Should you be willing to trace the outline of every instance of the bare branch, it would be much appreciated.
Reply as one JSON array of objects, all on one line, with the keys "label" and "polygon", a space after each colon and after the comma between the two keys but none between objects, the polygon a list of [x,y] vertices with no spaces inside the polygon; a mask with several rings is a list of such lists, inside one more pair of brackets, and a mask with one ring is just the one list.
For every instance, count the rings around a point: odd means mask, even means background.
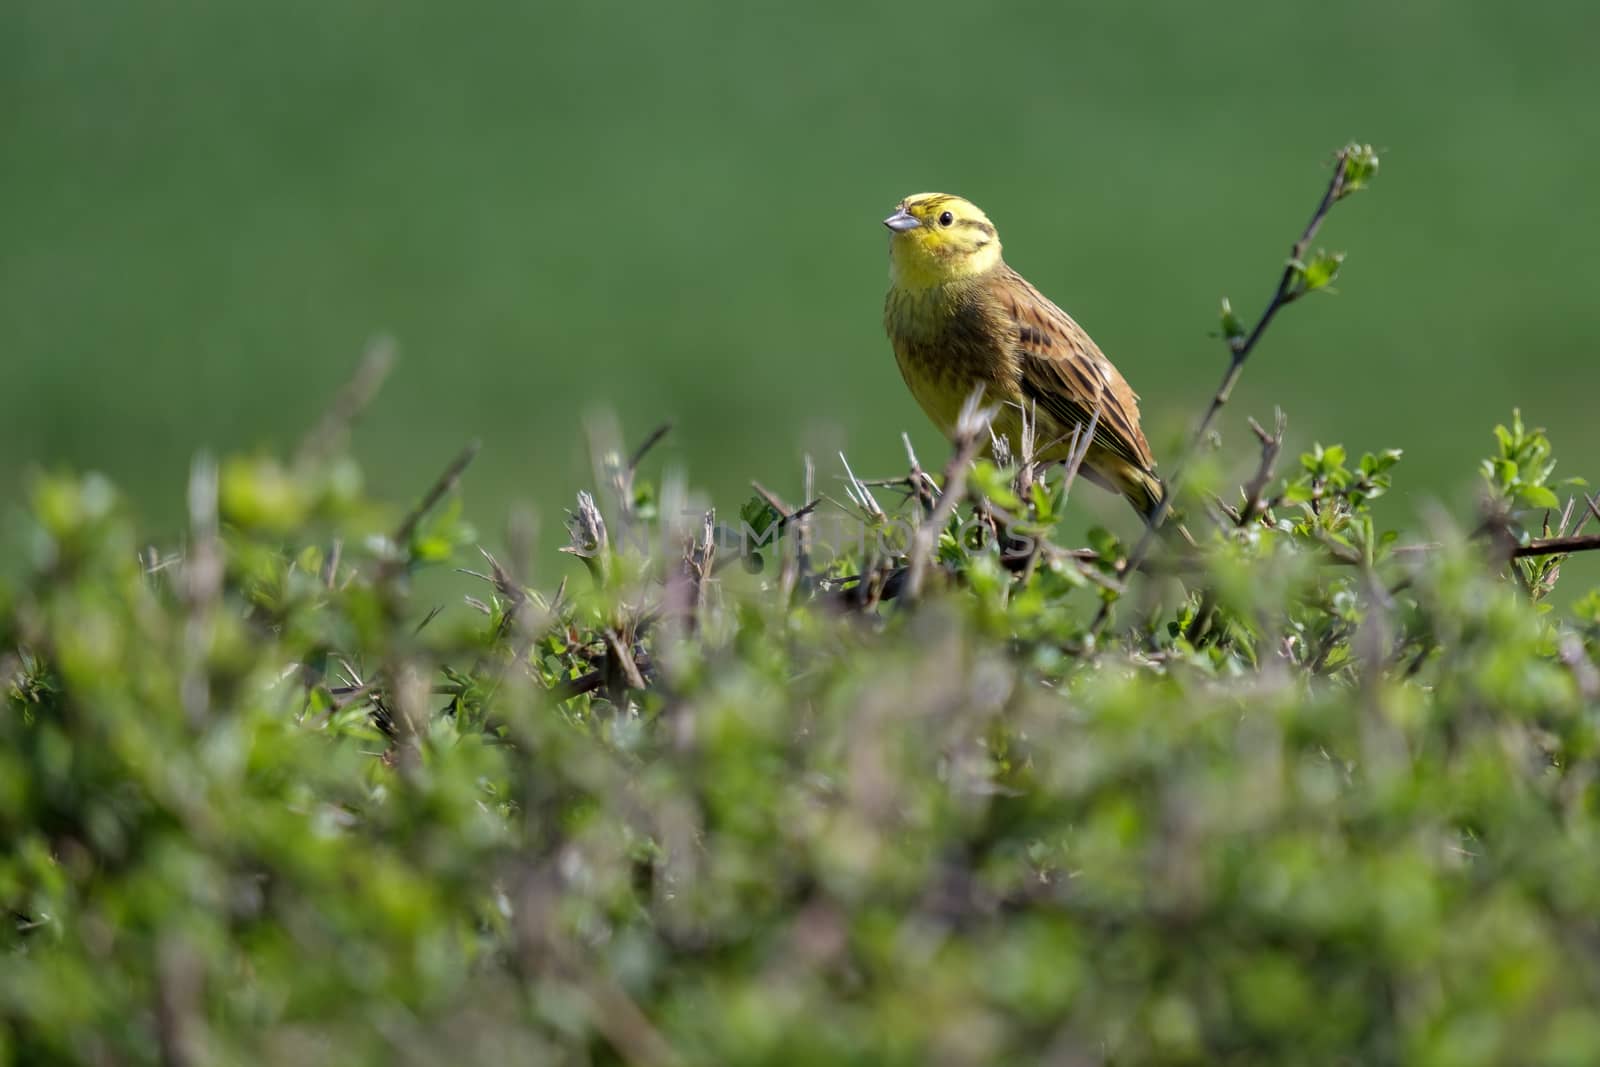
[{"label": "bare branch", "polygon": [[[642,690],[646,688],[646,683],[640,671],[635,657],[615,628],[607,627],[602,632],[608,655],[607,662],[611,672],[633,689]],[[612,701],[620,707],[621,701]]]},{"label": "bare branch", "polygon": [[[1167,485],[1166,493],[1149,518],[1146,530],[1129,556],[1123,570],[1139,570],[1153,545],[1157,532],[1167,517],[1188,465],[1205,440],[1217,415],[1226,404],[1248,358],[1279,311],[1305,291],[1296,287],[1296,280],[1303,276],[1303,256],[1332,206],[1347,193],[1346,178],[1359,153],[1370,157],[1370,149],[1352,143],[1339,151],[1332,176],[1309,221],[1291,250],[1273,294],[1256,324],[1248,333],[1231,333],[1227,340],[1231,356],[1229,364],[1207,409],[1194,430],[1188,448],[1180,458]],[[1091,632],[1098,633],[1109,619],[1110,601],[1105,601],[1091,627]]]},{"label": "bare branch", "polygon": [[903,595],[907,600],[914,600],[920,595],[927,566],[938,532],[946,523],[965,494],[965,485],[969,469],[986,435],[996,410],[980,408],[982,387],[967,399],[957,424],[956,447],[945,469],[943,490],[938,502],[926,520],[918,523],[914,531],[909,553]]},{"label": "bare branch", "polygon": [[350,427],[371,402],[392,369],[395,359],[395,346],[391,337],[378,337],[370,343],[352,377],[335,395],[330,406],[319,421],[302,439],[296,451],[295,464],[301,468],[326,456],[338,446]]},{"label": "bare branch", "polygon": [[871,518],[876,521],[881,521],[887,517],[868,487],[855,476],[842,450],[839,457],[845,468],[847,479],[846,491],[852,502],[864,511]]},{"label": "bare branch", "polygon": [[1064,477],[1064,491],[1069,492],[1081,467],[1097,428],[1102,404],[1097,403],[1087,427],[1074,426]]},{"label": "bare branch", "polygon": [[397,528],[392,539],[396,545],[404,545],[409,541],[423,517],[445,496],[454,489],[465,470],[475,458],[481,447],[481,441],[475,440],[469,443],[440,475],[420,502],[403,520]]},{"label": "bare branch", "polygon": [[1240,528],[1246,527],[1267,509],[1268,503],[1262,496],[1273,475],[1276,462],[1281,450],[1287,425],[1287,418],[1281,409],[1275,409],[1275,430],[1269,435],[1252,417],[1248,423],[1261,444],[1262,452],[1260,463],[1256,471],[1243,490],[1244,502],[1239,512],[1236,525]]},{"label": "bare branch", "polygon": [[1521,558],[1576,553],[1600,549],[1600,534],[1584,535],[1533,539],[1523,544],[1516,545],[1509,550],[1510,558]]},{"label": "bare branch", "polygon": [[656,444],[669,433],[672,427],[672,423],[663,423],[651,432],[635,450],[630,458],[627,468],[630,476],[635,473],[643,459]]}]

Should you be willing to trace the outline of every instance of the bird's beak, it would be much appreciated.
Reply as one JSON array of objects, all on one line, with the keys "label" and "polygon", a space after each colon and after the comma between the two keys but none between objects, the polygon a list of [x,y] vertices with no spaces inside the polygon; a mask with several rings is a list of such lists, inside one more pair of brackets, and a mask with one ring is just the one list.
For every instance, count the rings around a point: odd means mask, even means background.
[{"label": "bird's beak", "polygon": [[897,233],[905,232],[919,227],[922,222],[910,214],[902,207],[884,220],[884,225],[889,229]]}]

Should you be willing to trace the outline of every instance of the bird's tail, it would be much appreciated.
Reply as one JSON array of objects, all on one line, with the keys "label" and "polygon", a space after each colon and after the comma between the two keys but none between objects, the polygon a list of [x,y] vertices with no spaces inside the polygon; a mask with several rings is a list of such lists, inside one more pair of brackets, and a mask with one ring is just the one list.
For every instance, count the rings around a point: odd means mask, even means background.
[{"label": "bird's tail", "polygon": [[[1167,488],[1160,478],[1151,472],[1140,470],[1129,470],[1121,488],[1124,496],[1145,519],[1148,524],[1153,520],[1167,495]],[[1157,532],[1171,543],[1192,546],[1196,543],[1183,525],[1181,514],[1173,507],[1169,507]]]}]

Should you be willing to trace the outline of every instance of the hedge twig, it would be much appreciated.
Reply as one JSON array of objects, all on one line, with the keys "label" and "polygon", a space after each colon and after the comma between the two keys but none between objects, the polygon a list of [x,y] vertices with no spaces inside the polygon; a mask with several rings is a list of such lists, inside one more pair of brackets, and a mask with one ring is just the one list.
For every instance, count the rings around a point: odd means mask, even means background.
[{"label": "hedge twig", "polygon": [[1248,420],[1261,445],[1261,459],[1257,470],[1244,487],[1244,502],[1238,515],[1237,526],[1242,529],[1266,511],[1269,505],[1263,494],[1272,477],[1277,459],[1281,451],[1287,424],[1287,418],[1281,409],[1275,409],[1276,418],[1274,431],[1269,434],[1253,417]]},{"label": "hedge twig", "polygon": [[395,545],[400,546],[408,542],[422,519],[445,496],[455,488],[461,476],[477,455],[481,447],[481,440],[472,440],[457,456],[436,480],[416,507],[408,513],[397,528],[392,538]]},{"label": "hedge twig", "polygon": [[903,594],[905,599],[914,601],[920,594],[927,566],[939,531],[949,519],[964,495],[968,472],[995,414],[995,409],[980,408],[982,392],[980,387],[965,402],[956,426],[956,447],[945,469],[943,487],[937,503],[925,521],[919,521],[912,535]]},{"label": "hedge twig", "polygon": [[[1188,465],[1205,440],[1217,415],[1227,402],[1247,360],[1279,311],[1308,291],[1304,284],[1306,251],[1333,205],[1361,185],[1360,181],[1346,186],[1353,167],[1359,165],[1368,172],[1376,163],[1369,147],[1350,144],[1339,151],[1332,176],[1307,225],[1292,247],[1276,288],[1262,314],[1251,331],[1228,330],[1227,339],[1231,359],[1219,385],[1167,484],[1167,491],[1149,518],[1145,531],[1122,567],[1123,571],[1138,570],[1150,551],[1159,529],[1166,519]],[[1099,633],[1108,620],[1112,601],[1105,600],[1091,627],[1091,633]]]},{"label": "hedge twig", "polygon": [[296,467],[303,467],[328,455],[376,395],[393,367],[396,351],[393,339],[379,336],[370,343],[354,373],[335,395],[328,409],[314,427],[302,438],[295,456]]}]

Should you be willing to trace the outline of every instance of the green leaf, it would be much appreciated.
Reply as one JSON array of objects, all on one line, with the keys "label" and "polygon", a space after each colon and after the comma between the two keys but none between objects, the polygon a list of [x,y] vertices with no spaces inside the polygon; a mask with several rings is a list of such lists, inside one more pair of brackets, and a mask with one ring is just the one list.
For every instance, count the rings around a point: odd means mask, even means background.
[{"label": "green leaf", "polygon": [[1337,276],[1345,257],[1344,252],[1330,253],[1324,250],[1318,250],[1309,261],[1300,266],[1299,272],[1301,276],[1304,290],[1308,292],[1326,288]]},{"label": "green leaf", "polygon": [[1529,507],[1538,508],[1559,508],[1561,503],[1554,492],[1544,486],[1532,485],[1523,485],[1517,491],[1517,497]]},{"label": "green leaf", "polygon": [[1282,494],[1286,503],[1308,503],[1313,497],[1313,489],[1305,480],[1298,480],[1285,486]]},{"label": "green leaf", "polygon": [[1224,339],[1229,343],[1230,347],[1236,347],[1246,339],[1247,335],[1246,329],[1233,310],[1229,299],[1225,297],[1221,299],[1220,321]]},{"label": "green leaf", "polygon": [[1021,508],[1021,502],[1012,487],[1012,473],[1007,470],[1002,470],[987,460],[978,460],[973,466],[969,475],[969,481],[973,489],[996,506],[1013,513]]},{"label": "green leaf", "polygon": [[1362,473],[1371,476],[1382,474],[1397,464],[1402,456],[1402,451],[1398,449],[1387,449],[1380,453],[1365,453],[1360,462],[1360,469]]},{"label": "green leaf", "polygon": [[223,520],[247,529],[256,529],[283,533],[305,520],[310,507],[310,501],[302,485],[274,458],[245,459],[239,458],[226,461],[220,470],[219,507]]},{"label": "green leaf", "polygon": [[1121,544],[1118,538],[1107,529],[1098,526],[1090,529],[1085,536],[1088,543],[1102,561],[1110,563],[1120,559],[1122,554]]},{"label": "green leaf", "polygon": [[781,516],[777,509],[759,495],[752,495],[741,508],[740,517],[745,526],[758,534],[762,534],[781,521]]},{"label": "green leaf", "polygon": [[1341,189],[1339,195],[1340,199],[1368,187],[1377,174],[1380,166],[1380,157],[1371,145],[1352,142],[1343,149],[1341,154],[1345,157],[1345,171]]}]

